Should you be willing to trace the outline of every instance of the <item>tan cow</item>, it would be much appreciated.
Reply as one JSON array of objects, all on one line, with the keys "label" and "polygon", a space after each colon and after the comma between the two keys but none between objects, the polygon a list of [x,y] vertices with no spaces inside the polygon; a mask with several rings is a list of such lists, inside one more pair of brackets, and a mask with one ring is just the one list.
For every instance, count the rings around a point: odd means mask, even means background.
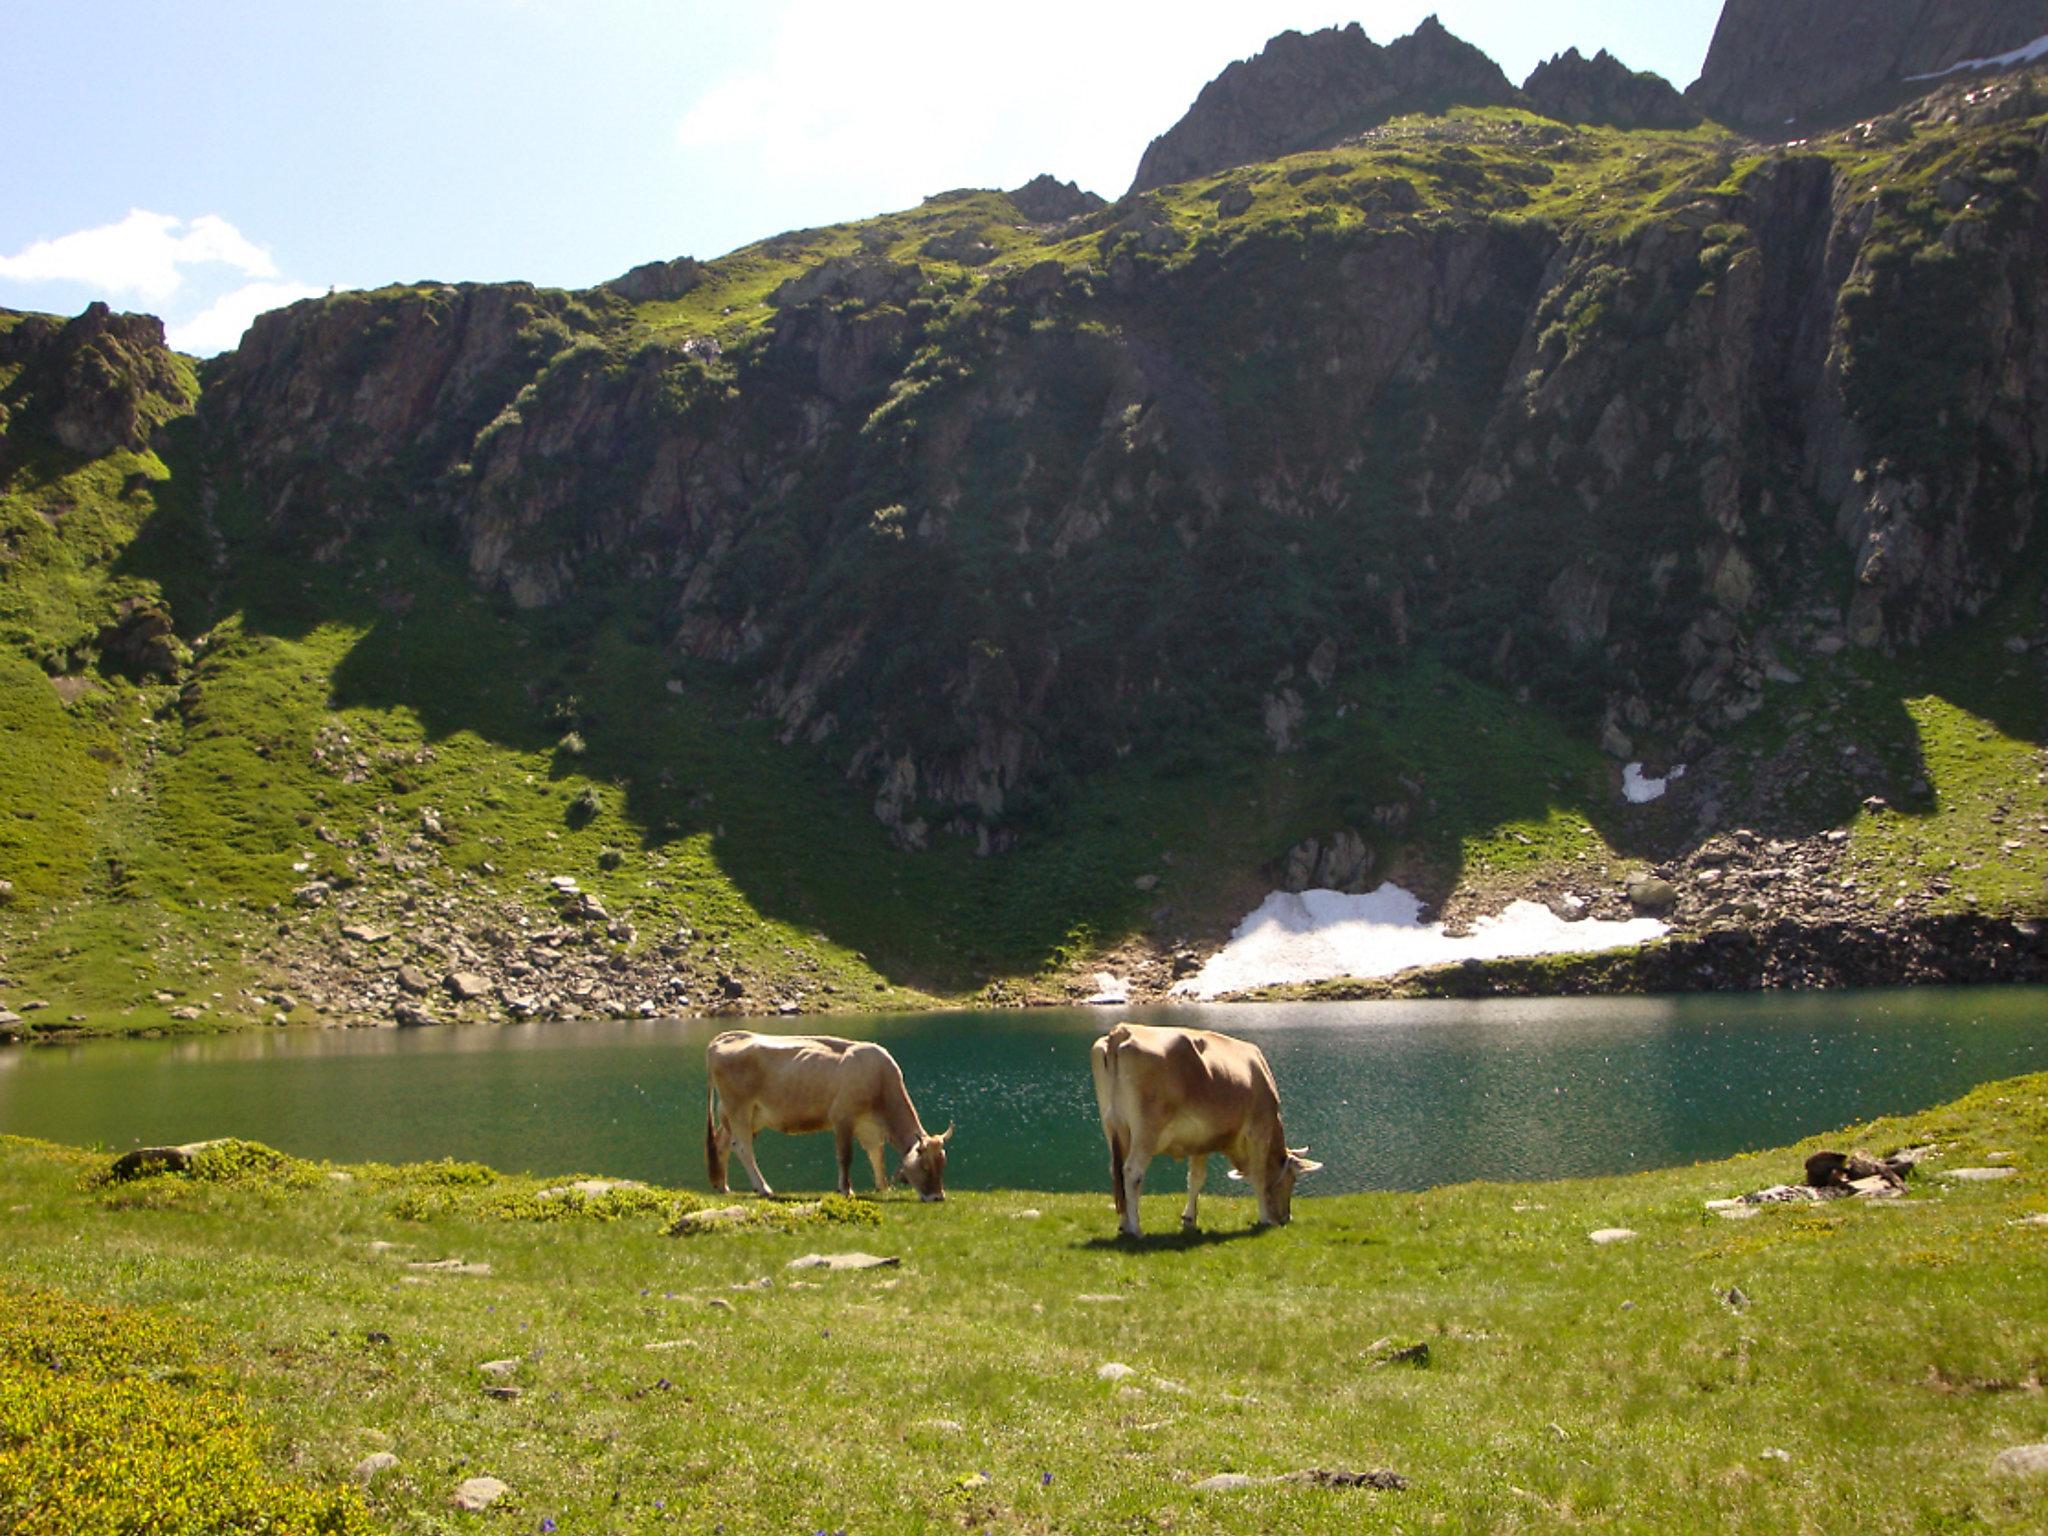
[{"label": "tan cow", "polygon": [[1158,1154],[1188,1159],[1188,1199],[1182,1215],[1183,1228],[1193,1229],[1209,1154],[1223,1153],[1257,1194],[1259,1225],[1287,1224],[1296,1179],[1323,1166],[1285,1146],[1276,1084],[1262,1051],[1248,1042],[1211,1032],[1125,1024],[1093,1043],[1091,1065],[1099,1111],[1110,1154],[1113,1187],[1123,1235],[1140,1235],[1139,1199],[1149,1162]]},{"label": "tan cow", "polygon": [[773,1193],[758,1168],[753,1149],[753,1136],[763,1128],[796,1135],[831,1129],[836,1141],[839,1193],[850,1194],[852,1149],[857,1140],[868,1153],[878,1190],[888,1187],[884,1148],[892,1145],[903,1157],[897,1176],[926,1201],[944,1200],[943,1176],[952,1127],[940,1136],[926,1135],[894,1058],[879,1045],[823,1036],[780,1036],[730,1030],[715,1037],[707,1049],[708,1094],[706,1148],[709,1179],[714,1191],[727,1192],[726,1151],[734,1146],[755,1190],[764,1197]]}]

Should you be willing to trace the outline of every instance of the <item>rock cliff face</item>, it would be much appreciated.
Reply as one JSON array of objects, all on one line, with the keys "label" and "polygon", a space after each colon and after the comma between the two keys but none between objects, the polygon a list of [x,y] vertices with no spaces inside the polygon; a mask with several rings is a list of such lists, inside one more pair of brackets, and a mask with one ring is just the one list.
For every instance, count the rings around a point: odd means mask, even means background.
[{"label": "rock cliff face", "polygon": [[1788,129],[1812,130],[1895,105],[1930,88],[1927,80],[1965,60],[1992,59],[2048,37],[2048,0],[1727,0],[1701,77],[1686,94],[1697,107],[1716,120],[1767,136],[1785,136]]},{"label": "rock cliff face", "polygon": [[1759,707],[1767,680],[1812,645],[1911,646],[1983,607],[2038,550],[2037,490],[2048,467],[2048,241],[2044,131],[1997,121],[2022,110],[2019,84],[2000,102],[1940,103],[1884,127],[1900,158],[1880,177],[1815,153],[1778,155],[1733,181],[1713,148],[1623,232],[1460,211],[1481,156],[1523,153],[1459,124],[1402,152],[1440,156],[1447,207],[1247,230],[1223,223],[1190,245],[1164,209],[1139,199],[1100,214],[1096,260],[998,263],[978,288],[881,254],[834,257],[777,288],[761,331],[720,355],[682,339],[637,339],[603,301],[512,288],[417,291],[303,304],[267,318],[213,373],[202,414],[279,529],[334,557],[360,519],[397,508],[446,522],[478,583],[529,607],[622,581],[663,592],[674,651],[738,669],[784,732],[873,789],[876,813],[912,845],[947,833],[1000,848],[1053,780],[1096,769],[1189,721],[1243,721],[1293,751],[1332,683],[1429,644],[1475,675],[1544,698],[1610,743],[1693,754]]},{"label": "rock cliff face", "polygon": [[1131,190],[1138,193],[1220,170],[1328,145],[1405,113],[1440,110],[1451,105],[1498,105],[1516,102],[1516,91],[1492,60],[1448,32],[1432,16],[1411,35],[1385,47],[1375,44],[1356,23],[1307,35],[1290,31],[1275,36],[1255,58],[1232,64],[1203,90],[1185,117],[1146,149]]}]

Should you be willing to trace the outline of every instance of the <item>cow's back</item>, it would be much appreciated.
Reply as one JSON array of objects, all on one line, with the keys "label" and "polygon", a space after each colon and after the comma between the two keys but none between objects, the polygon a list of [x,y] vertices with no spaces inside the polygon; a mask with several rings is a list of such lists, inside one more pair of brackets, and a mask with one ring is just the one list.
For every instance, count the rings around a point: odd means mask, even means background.
[{"label": "cow's back", "polygon": [[1277,1114],[1277,1090],[1263,1054],[1250,1043],[1210,1032],[1122,1024],[1098,1041],[1090,1054],[1103,1121],[1128,1133],[1143,1124],[1166,1155],[1186,1155],[1189,1150],[1214,1150],[1266,1115]]},{"label": "cow's back", "polygon": [[762,1105],[770,1124],[793,1131],[821,1128],[846,1112],[857,1113],[882,1100],[892,1079],[900,1083],[900,1072],[887,1052],[876,1044],[826,1036],[777,1036],[730,1030],[714,1038],[707,1050],[707,1068],[713,1088],[727,1105]]}]

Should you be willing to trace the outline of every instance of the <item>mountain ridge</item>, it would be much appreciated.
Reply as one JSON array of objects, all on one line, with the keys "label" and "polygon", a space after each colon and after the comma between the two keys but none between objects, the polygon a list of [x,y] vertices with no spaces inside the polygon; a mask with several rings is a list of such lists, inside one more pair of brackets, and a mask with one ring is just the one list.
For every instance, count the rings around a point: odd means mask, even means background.
[{"label": "mountain ridge", "polygon": [[[234,985],[284,1014],[391,1019],[1075,997],[1108,965],[1151,994],[1194,965],[1272,885],[1404,883],[1453,924],[1525,895],[1605,916],[1660,909],[1690,938],[1730,925],[1825,922],[1892,940],[1827,949],[1918,964],[1937,932],[2007,966],[2048,880],[2048,769],[2039,696],[2048,620],[2037,524],[2048,334],[2039,328],[2048,114],[2025,74],[1949,86],[1865,129],[1760,154],[1714,126],[1649,133],[1545,120],[1523,105],[1448,109],[1095,207],[1072,191],[956,192],[858,224],[787,235],[710,263],[656,263],[593,290],[423,284],[309,300],[265,317],[187,393],[157,328],[0,317],[0,402],[6,402],[0,712],[23,818],[0,825],[0,943],[9,974],[152,1027]],[[116,333],[141,339],[104,380],[107,399],[154,401],[124,438],[67,444],[29,399]],[[1690,768],[1654,805],[1623,797],[1627,765]]]}]

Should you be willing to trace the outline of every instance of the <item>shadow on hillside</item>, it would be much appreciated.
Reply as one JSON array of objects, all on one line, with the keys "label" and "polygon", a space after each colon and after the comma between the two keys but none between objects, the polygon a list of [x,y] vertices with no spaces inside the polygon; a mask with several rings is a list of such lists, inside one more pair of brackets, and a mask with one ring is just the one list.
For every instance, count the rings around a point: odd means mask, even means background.
[{"label": "shadow on hillside", "polygon": [[[198,447],[188,423],[173,433],[172,453],[185,473],[121,561],[120,572],[161,581],[188,636],[236,614],[248,632],[301,641],[328,625],[357,632],[329,677],[329,706],[414,712],[431,744],[468,732],[499,747],[550,757],[549,778],[577,775],[614,788],[646,851],[707,839],[714,863],[762,916],[828,937],[902,984],[947,992],[1044,965],[1082,930],[1110,939],[1144,925],[1151,899],[1135,892],[1128,847],[1198,843],[1203,822],[1120,826],[1115,848],[1094,847],[1095,832],[1043,833],[999,858],[975,859],[964,840],[939,835],[931,852],[899,851],[873,816],[870,795],[805,746],[778,743],[770,724],[753,716],[748,680],[728,670],[677,664],[665,649],[664,588],[622,579],[559,607],[524,612],[474,594],[451,536],[421,512],[384,507],[330,560],[309,559],[263,511],[228,497],[209,515],[189,491]],[[1260,809],[1262,841],[1228,873],[1234,885],[1297,838],[1351,825],[1371,829],[1376,804],[1405,799],[1431,826],[1427,897],[1440,897],[1464,877],[1461,847],[1508,822],[1539,822],[1558,810],[1586,818],[1620,853],[1662,859],[1691,841],[1693,811],[1624,805],[1606,764],[1546,716],[1439,669],[1412,689],[1398,677],[1370,680],[1392,703],[1291,760],[1290,804]],[[1891,668],[1885,687],[1826,684],[1855,757],[1801,758],[1786,785],[1757,784],[1727,812],[1764,837],[1805,837],[1849,819],[1865,794],[1882,793],[1909,813],[1925,767],[1906,700],[1933,664]],[[1192,776],[1176,804],[1243,805],[1246,760],[1263,745],[1204,735],[1202,752],[1156,777]],[[2005,732],[2039,740],[2043,722],[1992,669],[1950,668],[1930,685]],[[598,837],[558,820],[565,873],[587,875]],[[1774,759],[1765,730],[1750,731],[1763,773]],[[1120,806],[1090,826],[1119,827]],[[582,752],[557,747],[573,729]],[[1419,795],[1397,786],[1419,773]]]}]

